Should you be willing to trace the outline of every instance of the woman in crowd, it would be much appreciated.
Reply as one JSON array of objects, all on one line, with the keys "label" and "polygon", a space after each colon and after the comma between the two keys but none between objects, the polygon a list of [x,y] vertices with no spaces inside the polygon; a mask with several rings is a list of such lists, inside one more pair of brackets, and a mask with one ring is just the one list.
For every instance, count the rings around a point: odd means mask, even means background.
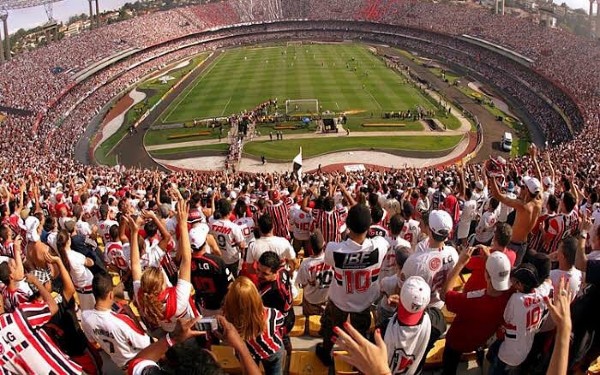
[{"label": "woman in crowd", "polygon": [[92,293],[92,285],[93,275],[89,268],[94,265],[93,260],[71,249],[71,236],[64,230],[59,232],[56,241],[57,251],[66,269],[69,273],[72,279],[79,297],[79,303],[82,310],[86,310],[93,309],[95,304],[95,299]]},{"label": "woman in crowd", "polygon": [[262,362],[266,375],[278,375],[282,373],[284,358],[283,333],[284,315],[276,309],[264,307],[261,297],[255,285],[249,278],[240,275],[231,286],[224,302],[223,311],[225,318],[233,324],[248,347],[256,362]]}]

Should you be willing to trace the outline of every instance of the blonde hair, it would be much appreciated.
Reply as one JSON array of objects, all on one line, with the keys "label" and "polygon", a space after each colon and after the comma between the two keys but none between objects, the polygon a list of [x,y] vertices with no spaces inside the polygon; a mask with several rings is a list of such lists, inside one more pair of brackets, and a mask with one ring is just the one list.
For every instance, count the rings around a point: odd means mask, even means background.
[{"label": "blonde hair", "polygon": [[259,293],[255,285],[249,278],[241,276],[232,283],[224,300],[223,313],[226,319],[230,321],[244,340],[252,339],[260,335],[266,329],[266,324],[264,314],[264,306]]},{"label": "blonde hair", "polygon": [[164,318],[164,309],[163,302],[158,298],[163,291],[165,279],[161,268],[153,267],[148,267],[143,273],[141,278],[138,299],[140,306],[140,313],[144,318],[147,323],[153,326],[158,326],[160,321]]}]

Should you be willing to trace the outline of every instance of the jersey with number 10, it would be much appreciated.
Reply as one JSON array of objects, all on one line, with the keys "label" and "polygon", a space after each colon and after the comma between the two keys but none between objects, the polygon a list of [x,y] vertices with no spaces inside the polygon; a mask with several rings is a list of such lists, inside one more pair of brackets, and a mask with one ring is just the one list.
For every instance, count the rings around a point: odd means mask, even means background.
[{"label": "jersey with number 10", "polygon": [[325,262],[334,268],[334,281],[330,288],[329,297],[336,306],[345,312],[361,312],[367,309],[379,296],[380,291],[378,281],[383,260],[388,250],[389,245],[386,240],[380,237],[365,239],[363,243],[359,244],[349,239],[343,242],[330,242],[327,246],[325,252]]}]

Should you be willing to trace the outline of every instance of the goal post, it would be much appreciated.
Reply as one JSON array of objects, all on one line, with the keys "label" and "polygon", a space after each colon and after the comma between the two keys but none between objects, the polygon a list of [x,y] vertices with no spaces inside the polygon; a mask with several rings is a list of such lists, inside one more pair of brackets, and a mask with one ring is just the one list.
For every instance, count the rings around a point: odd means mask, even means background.
[{"label": "goal post", "polygon": [[319,103],[317,99],[290,99],[285,102],[286,111],[286,115],[291,116],[295,116],[317,114],[319,113]]}]

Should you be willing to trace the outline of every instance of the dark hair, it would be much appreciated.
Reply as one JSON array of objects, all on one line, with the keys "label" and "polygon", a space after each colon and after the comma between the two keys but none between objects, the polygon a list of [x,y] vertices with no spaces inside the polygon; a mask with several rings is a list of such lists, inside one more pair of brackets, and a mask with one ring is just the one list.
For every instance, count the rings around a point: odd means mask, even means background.
[{"label": "dark hair", "polygon": [[266,213],[265,212],[258,220],[258,224],[261,234],[266,234],[272,231],[273,229],[273,221],[270,214]]},{"label": "dark hair", "polygon": [[405,223],[403,218],[401,214],[395,214],[390,218],[389,227],[391,234],[395,235],[399,235],[403,228]]},{"label": "dark hair", "polygon": [[555,212],[558,210],[559,206],[559,202],[558,198],[554,195],[550,195],[548,196],[548,200],[547,202],[549,211],[554,212]]},{"label": "dark hair", "polygon": [[153,237],[158,232],[158,228],[157,224],[153,221],[149,221],[144,224],[144,229],[146,236],[146,238]]},{"label": "dark hair", "polygon": [[218,208],[218,209],[219,214],[220,212],[221,218],[227,218],[231,212],[232,211],[232,207],[230,201],[225,198],[223,198],[219,200],[217,204]]},{"label": "dark hair", "polygon": [[242,218],[240,217],[245,217],[247,212],[247,205],[244,199],[241,198],[236,201],[236,204],[234,208],[234,211],[237,217]]},{"label": "dark hair", "polygon": [[281,266],[281,260],[277,253],[271,251],[267,251],[261,255],[258,261],[259,263],[260,264],[271,269],[272,272],[276,272]]},{"label": "dark hair", "polygon": [[371,224],[371,220],[370,211],[367,206],[361,204],[357,204],[350,208],[348,213],[346,222],[348,229],[357,234],[362,234],[367,232]]},{"label": "dark hair", "polygon": [[510,242],[512,235],[512,228],[509,224],[505,223],[498,223],[495,229],[494,238],[496,242],[499,246],[506,247]]},{"label": "dark hair", "polygon": [[323,251],[325,243],[324,240],[323,235],[320,229],[316,228],[310,235],[309,238],[310,246],[312,250],[313,255],[317,255],[321,253]]},{"label": "dark hair", "polygon": [[572,237],[566,237],[561,242],[563,255],[569,266],[573,266],[575,264],[575,260],[578,247],[578,242],[576,238]]},{"label": "dark hair", "polygon": [[104,272],[99,272],[94,275],[92,284],[92,288],[93,294],[96,300],[101,299],[105,299],[111,291],[113,291],[114,285],[113,287],[112,277],[108,273]]},{"label": "dark hair", "polygon": [[372,192],[368,194],[368,202],[371,207],[376,206],[377,206],[379,201],[379,197],[376,193],[372,193]]},{"label": "dark hair", "polygon": [[10,268],[8,262],[2,262],[4,263],[0,263],[0,281],[6,285],[7,286],[10,282],[10,273],[11,275]]},{"label": "dark hair", "polygon": [[499,200],[493,197],[489,199],[489,207],[493,210],[497,209],[500,203]]},{"label": "dark hair", "polygon": [[204,349],[207,340],[203,337],[185,340],[186,341],[175,345],[165,353],[166,361],[165,365],[161,367],[160,374],[187,375],[224,375],[226,374],[208,350]]},{"label": "dark hair", "polygon": [[8,240],[10,237],[10,228],[5,224],[4,224],[0,226],[0,238],[4,241]]},{"label": "dark hair", "polygon": [[66,245],[70,238],[70,234],[65,230],[61,230],[57,235],[56,241],[56,245],[59,257],[60,257],[67,271],[71,272],[71,268],[70,264],[69,259],[66,252]]},{"label": "dark hair", "polygon": [[382,207],[378,205],[376,205],[371,207],[371,218],[373,223],[379,223],[383,218],[384,212]]},{"label": "dark hair", "polygon": [[323,199],[323,209],[326,211],[332,211],[335,207],[335,202],[333,198],[329,196],[328,196]]},{"label": "dark hair", "polygon": [[403,202],[402,213],[403,217],[407,219],[411,217],[414,213],[414,206],[409,201],[405,201]]},{"label": "dark hair", "polygon": [[529,258],[529,262],[536,268],[538,277],[538,283],[535,287],[541,285],[549,276],[551,268],[551,262],[548,254],[538,252]]},{"label": "dark hair", "polygon": [[119,235],[119,225],[115,224],[109,228],[109,234],[112,240],[114,241],[118,239]]},{"label": "dark hair", "polygon": [[409,247],[405,246],[402,246],[395,249],[395,256],[396,264],[400,270],[401,269],[402,269],[406,261],[411,254],[413,250]]},{"label": "dark hair", "polygon": [[571,192],[565,192],[563,196],[563,203],[565,208],[567,212],[571,212],[575,207],[577,203],[576,199],[575,198]]},{"label": "dark hair", "polygon": [[44,221],[44,224],[43,228],[46,232],[50,232],[56,228],[56,220],[54,217],[49,215],[48,217],[47,215]]}]

